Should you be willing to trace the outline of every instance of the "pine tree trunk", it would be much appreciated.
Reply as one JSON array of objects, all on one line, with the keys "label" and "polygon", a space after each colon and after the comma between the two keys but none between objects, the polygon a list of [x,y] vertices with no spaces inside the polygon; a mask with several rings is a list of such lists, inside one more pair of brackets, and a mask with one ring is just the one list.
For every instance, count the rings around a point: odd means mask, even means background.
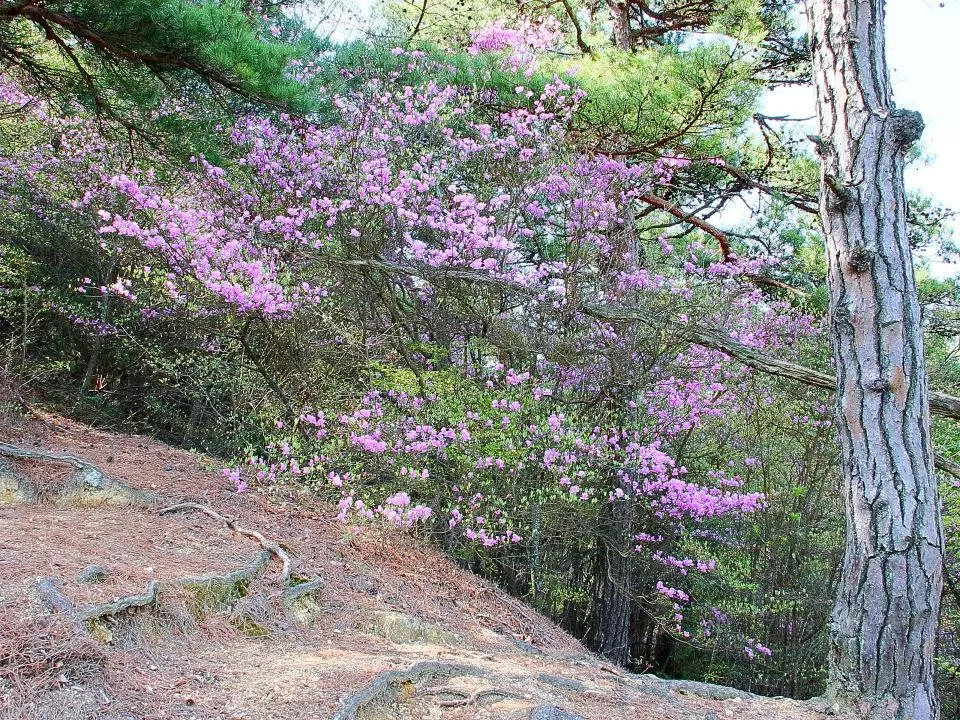
[{"label": "pine tree trunk", "polygon": [[632,531],[633,507],[629,498],[609,503],[605,506],[599,559],[600,589],[597,616],[597,632],[596,649],[599,654],[620,665],[626,665],[630,659],[629,635],[632,600]]},{"label": "pine tree trunk", "polygon": [[933,687],[935,636],[942,579],[943,543],[930,434],[921,322],[906,226],[906,202],[903,179],[904,150],[918,138],[923,126],[919,114],[894,110],[884,47],[884,4],[882,0],[808,0],[813,66],[821,128],[818,144],[823,163],[820,210],[827,251],[832,343],[838,378],[837,423],[841,446],[847,535],[840,589],[831,622],[830,685],[827,694],[866,718],[906,720],[937,718],[939,710]]},{"label": "pine tree trunk", "polygon": [[608,5],[611,15],[613,34],[613,40],[616,46],[622,50],[631,51],[633,48],[629,3],[625,0],[608,0]]}]

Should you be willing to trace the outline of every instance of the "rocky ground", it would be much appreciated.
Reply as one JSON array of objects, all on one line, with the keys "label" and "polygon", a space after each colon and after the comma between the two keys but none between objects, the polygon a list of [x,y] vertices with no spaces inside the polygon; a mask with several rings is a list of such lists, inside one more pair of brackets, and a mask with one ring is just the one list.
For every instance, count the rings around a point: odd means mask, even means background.
[{"label": "rocky ground", "polygon": [[142,437],[108,434],[56,417],[34,412],[4,419],[0,432],[0,718],[145,720],[155,718],[259,720],[392,720],[396,719],[613,720],[803,719],[820,717],[813,706],[790,700],[761,698],[727,688],[633,675],[605,663],[543,617],[409,537],[373,527],[349,528],[335,521],[329,507],[301,498],[235,492],[207,459]]}]

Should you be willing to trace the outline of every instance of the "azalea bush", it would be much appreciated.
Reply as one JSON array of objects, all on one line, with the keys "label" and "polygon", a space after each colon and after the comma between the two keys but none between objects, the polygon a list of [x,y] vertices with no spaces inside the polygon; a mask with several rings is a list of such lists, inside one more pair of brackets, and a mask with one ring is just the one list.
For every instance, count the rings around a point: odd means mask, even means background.
[{"label": "azalea bush", "polygon": [[[558,37],[549,24],[520,32],[498,24],[475,34],[464,52],[389,48],[293,62],[288,71],[314,91],[317,113],[307,117],[260,109],[225,116],[209,130],[214,152],[175,159],[139,145],[136,154],[79,107],[60,114],[5,77],[3,102],[20,108],[36,143],[2,145],[0,180],[12,189],[1,208],[24,232],[5,247],[5,263],[29,266],[28,292],[9,287],[3,312],[10,323],[29,296],[81,369],[81,399],[109,387],[101,368],[134,367],[114,374],[159,389],[157,405],[175,403],[189,422],[182,442],[196,442],[204,412],[222,412],[216,449],[246,456],[224,473],[238,493],[296,485],[327,497],[341,522],[383,522],[430,536],[454,556],[531,601],[611,657],[640,666],[667,667],[687,643],[712,648],[734,668],[774,662],[798,623],[768,615],[754,586],[754,602],[741,602],[760,571],[752,549],[776,533],[763,519],[792,507],[790,466],[810,444],[809,427],[822,443],[829,434],[819,398],[795,398],[781,385],[758,376],[720,352],[688,344],[686,330],[711,327],[756,350],[802,353],[821,332],[813,317],[758,290],[752,279],[777,264],[769,257],[740,257],[703,234],[673,236],[641,216],[644,195],[670,192],[679,174],[709,172],[726,162],[717,156],[695,162],[677,148],[643,160],[602,153],[583,140],[590,98],[575,76],[539,59]],[[759,452],[763,421],[788,402],[803,422],[779,428],[765,455]],[[47,227],[57,227],[67,252],[56,263],[36,262]],[[161,106],[157,121],[188,124],[195,109],[185,103]],[[617,611],[631,615],[630,631],[614,638],[605,623]],[[163,412],[143,401],[137,412]]]}]

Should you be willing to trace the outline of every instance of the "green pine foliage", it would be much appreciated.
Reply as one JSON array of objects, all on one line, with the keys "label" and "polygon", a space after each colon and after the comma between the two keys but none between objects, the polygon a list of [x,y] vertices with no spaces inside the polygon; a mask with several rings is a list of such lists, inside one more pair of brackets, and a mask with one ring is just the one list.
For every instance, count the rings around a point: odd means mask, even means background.
[{"label": "green pine foliage", "polygon": [[164,97],[187,95],[200,83],[255,101],[306,112],[310,106],[310,96],[301,84],[288,77],[289,61],[305,56],[310,41],[301,30],[297,38],[274,38],[270,31],[271,21],[245,11],[239,1],[141,0],[72,0],[35,4],[9,1],[0,5],[0,57],[33,84],[36,90],[62,100],[77,98],[89,108],[117,118],[129,118],[134,109],[154,106]]}]

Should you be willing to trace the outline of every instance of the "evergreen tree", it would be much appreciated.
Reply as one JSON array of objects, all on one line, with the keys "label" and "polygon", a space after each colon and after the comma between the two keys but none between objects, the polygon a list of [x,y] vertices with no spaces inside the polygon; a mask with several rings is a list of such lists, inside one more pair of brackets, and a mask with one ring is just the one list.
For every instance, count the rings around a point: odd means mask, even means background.
[{"label": "evergreen tree", "polygon": [[260,102],[303,110],[309,101],[302,85],[287,76],[290,61],[303,54],[303,47],[280,39],[288,22],[275,2],[266,7],[227,0],[55,0],[40,3],[23,0],[0,1],[0,61],[36,94],[56,99],[78,99],[104,117],[129,123],[137,109],[154,106],[165,97],[184,95],[203,85]]}]

